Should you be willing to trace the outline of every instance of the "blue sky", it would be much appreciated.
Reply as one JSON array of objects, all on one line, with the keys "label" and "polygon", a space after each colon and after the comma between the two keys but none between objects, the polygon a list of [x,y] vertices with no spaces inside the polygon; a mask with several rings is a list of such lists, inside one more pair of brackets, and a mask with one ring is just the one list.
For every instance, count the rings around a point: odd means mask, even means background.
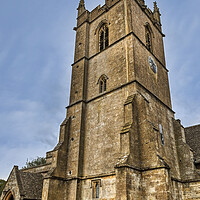
[{"label": "blue sky", "polygon": [[[15,1],[7,0],[6,1],[0,0],[0,98],[0,178],[6,179],[13,165],[23,166],[27,158],[32,159],[38,156],[45,156],[45,152],[51,150],[56,145],[59,132],[59,125],[65,117],[65,108],[68,104],[70,86],[71,66],[73,62],[73,58],[75,34],[72,27],[76,26],[76,9],[78,5],[78,1],[61,0],[57,1],[53,0],[19,0]],[[199,14],[200,0],[195,0],[191,1],[187,0],[157,0],[162,14],[163,31],[166,35],[165,41],[165,48],[167,67],[170,71],[169,76],[173,104],[173,108],[176,113],[176,118],[180,118],[184,126],[187,126],[200,123],[200,78],[199,80],[200,68],[199,60],[200,54],[200,12]],[[86,6],[88,10],[91,10],[99,4],[104,4],[104,0],[86,0]],[[149,7],[152,8],[153,0],[145,0]]]}]

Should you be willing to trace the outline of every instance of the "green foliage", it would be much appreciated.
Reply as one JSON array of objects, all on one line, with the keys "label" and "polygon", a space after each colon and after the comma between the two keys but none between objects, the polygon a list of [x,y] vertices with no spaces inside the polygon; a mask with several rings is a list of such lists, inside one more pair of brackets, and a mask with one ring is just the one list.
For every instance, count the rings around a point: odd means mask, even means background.
[{"label": "green foliage", "polygon": [[33,167],[42,165],[46,163],[46,158],[42,157],[37,157],[37,158],[30,161],[27,159],[26,164],[23,168],[22,166],[23,169]]},{"label": "green foliage", "polygon": [[2,179],[0,179],[0,196],[2,192],[6,183],[6,181]]}]

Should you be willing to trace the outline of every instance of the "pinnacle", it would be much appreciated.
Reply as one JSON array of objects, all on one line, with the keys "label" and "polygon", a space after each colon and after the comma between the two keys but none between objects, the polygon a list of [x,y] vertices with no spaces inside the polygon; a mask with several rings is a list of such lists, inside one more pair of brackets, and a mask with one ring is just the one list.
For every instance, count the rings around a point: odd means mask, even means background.
[{"label": "pinnacle", "polygon": [[77,7],[78,12],[78,16],[80,16],[80,14],[82,14],[85,10],[85,1],[84,0],[80,0],[78,8]]},{"label": "pinnacle", "polygon": [[80,5],[84,5],[85,4],[84,0],[80,0],[79,6]]},{"label": "pinnacle", "polygon": [[157,2],[155,0],[154,5],[154,11],[159,11],[159,9],[157,5]]}]

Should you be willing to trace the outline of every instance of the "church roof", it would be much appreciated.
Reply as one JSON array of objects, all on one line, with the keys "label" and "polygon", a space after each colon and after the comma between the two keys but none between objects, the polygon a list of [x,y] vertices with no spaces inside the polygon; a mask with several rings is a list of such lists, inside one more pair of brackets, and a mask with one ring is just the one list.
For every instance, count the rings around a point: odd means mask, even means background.
[{"label": "church roof", "polygon": [[35,173],[25,172],[18,170],[16,174],[17,176],[18,187],[19,187],[20,194],[24,196],[24,199],[32,199],[37,200],[41,199],[42,195],[43,181],[43,176],[39,173]]},{"label": "church roof", "polygon": [[42,196],[43,181],[43,177],[41,173],[24,172],[23,170],[19,170],[18,167],[19,166],[14,166],[14,167],[10,174],[2,194],[2,197],[6,196],[10,191],[14,194],[15,194],[14,198],[16,199],[33,200],[41,200]]}]

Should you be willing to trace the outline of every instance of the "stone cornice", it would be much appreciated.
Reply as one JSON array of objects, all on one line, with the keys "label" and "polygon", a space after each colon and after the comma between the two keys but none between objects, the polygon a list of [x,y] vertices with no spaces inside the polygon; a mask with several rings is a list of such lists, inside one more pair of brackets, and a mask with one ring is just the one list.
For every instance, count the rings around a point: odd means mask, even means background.
[{"label": "stone cornice", "polygon": [[149,93],[164,106],[169,109],[172,113],[176,113],[171,109],[173,108],[171,108],[162,101],[155,95],[141,84],[141,83],[136,80],[133,80],[129,82],[124,84],[112,89],[113,90],[108,91],[98,95],[97,96],[85,101],[86,100],[79,100],[67,106],[66,109],[67,109],[75,105],[82,103],[86,103],[86,104],[91,102],[102,97],[115,91],[123,88],[131,84],[136,83],[138,84],[145,90]]},{"label": "stone cornice", "polygon": [[158,59],[154,53],[148,50],[146,46],[132,30],[131,32],[119,39],[111,44],[105,49],[99,52],[98,52],[90,57],[89,58],[85,56],[84,56],[73,63],[72,66],[73,66],[79,62],[84,59],[89,60],[95,57],[101,53],[107,50],[108,48],[113,46],[118,43],[122,40],[131,35],[135,35],[134,36],[143,46],[144,47],[149,51],[152,55],[161,65],[168,73],[169,71],[162,62]]}]

